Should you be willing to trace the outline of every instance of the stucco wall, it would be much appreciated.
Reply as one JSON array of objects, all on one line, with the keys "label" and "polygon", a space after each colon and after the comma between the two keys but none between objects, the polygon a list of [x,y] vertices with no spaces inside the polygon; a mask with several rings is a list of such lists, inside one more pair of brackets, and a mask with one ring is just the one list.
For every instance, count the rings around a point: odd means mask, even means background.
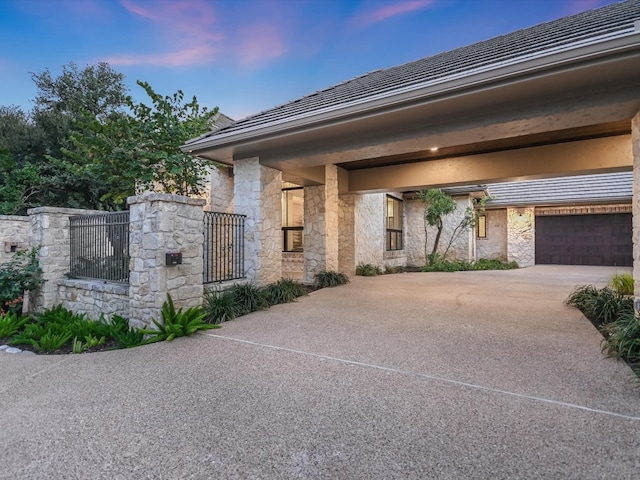
[{"label": "stucco wall", "polygon": [[10,259],[16,251],[29,248],[29,240],[30,220],[28,216],[14,216],[0,215],[0,263],[4,263]]},{"label": "stucco wall", "polygon": [[486,238],[476,238],[476,259],[484,258],[493,259],[497,259],[503,261],[507,259],[507,209],[498,209],[496,210],[488,210],[485,212],[486,220]]}]

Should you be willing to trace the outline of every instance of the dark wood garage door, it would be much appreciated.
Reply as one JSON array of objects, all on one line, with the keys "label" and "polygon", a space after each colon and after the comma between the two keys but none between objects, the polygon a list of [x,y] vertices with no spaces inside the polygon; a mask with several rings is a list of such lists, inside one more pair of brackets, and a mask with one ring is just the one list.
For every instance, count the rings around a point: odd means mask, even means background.
[{"label": "dark wood garage door", "polygon": [[632,266],[632,215],[628,213],[617,214],[544,216],[536,217],[536,264],[594,265],[613,266]]}]

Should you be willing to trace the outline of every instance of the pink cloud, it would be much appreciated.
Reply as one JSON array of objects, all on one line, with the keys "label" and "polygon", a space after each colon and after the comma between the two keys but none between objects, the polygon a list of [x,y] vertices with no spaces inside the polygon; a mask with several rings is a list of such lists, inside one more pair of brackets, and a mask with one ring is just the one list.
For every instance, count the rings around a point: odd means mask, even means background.
[{"label": "pink cloud", "polygon": [[145,20],[160,39],[159,45],[167,45],[166,50],[143,53],[125,53],[112,56],[105,60],[114,65],[136,65],[141,64],[172,67],[210,64],[224,54],[244,66],[255,66],[283,55],[287,48],[278,25],[264,22],[248,25],[236,32],[225,33],[215,10],[217,4],[204,0],[192,0],[175,2],[163,1],[153,4],[153,8],[134,0],[121,0],[122,6],[135,17]]},{"label": "pink cloud", "polygon": [[409,13],[426,7],[432,4],[436,0],[406,0],[408,1],[398,2],[382,7],[375,10],[362,13],[355,18],[353,23],[359,26],[367,26],[378,23],[393,17]]},{"label": "pink cloud", "polygon": [[261,23],[263,24],[254,25],[249,28],[241,29],[239,37],[239,43],[234,50],[237,61],[243,65],[256,65],[282,56],[286,51],[286,46],[284,41],[277,26],[273,24]]}]

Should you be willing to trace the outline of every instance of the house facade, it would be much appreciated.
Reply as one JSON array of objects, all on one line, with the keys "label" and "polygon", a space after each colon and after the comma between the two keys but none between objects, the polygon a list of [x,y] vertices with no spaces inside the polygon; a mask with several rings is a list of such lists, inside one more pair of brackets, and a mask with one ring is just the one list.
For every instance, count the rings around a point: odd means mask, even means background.
[{"label": "house facade", "polygon": [[[213,181],[224,185],[212,188],[211,206],[247,215],[246,270],[249,278],[263,284],[275,280],[283,275],[283,225],[304,251],[285,252],[302,256],[303,277],[309,281],[319,270],[353,271],[358,263],[386,264],[413,263],[422,242],[415,234],[419,205],[408,193],[427,188],[452,188],[640,170],[640,29],[640,1],[627,0],[395,67],[373,72],[236,122],[187,143],[183,150],[230,167]],[[557,229],[547,218],[565,216],[558,206],[532,203],[491,209],[484,220],[488,237],[481,242],[474,231],[456,250],[456,255],[504,256],[504,252],[524,266],[536,262],[536,231]],[[283,218],[283,185],[302,187],[303,229],[291,218]],[[506,248],[491,243],[489,234],[500,228],[506,232]],[[638,216],[638,183],[636,179],[631,210]],[[601,204],[595,215],[614,215]],[[640,225],[634,229],[634,242],[640,246]],[[513,235],[530,240],[514,247]],[[469,203],[469,194],[457,200],[463,204]],[[216,192],[233,191],[231,199]],[[398,223],[397,207],[402,209],[402,223]],[[583,209],[582,222],[590,213]]]}]

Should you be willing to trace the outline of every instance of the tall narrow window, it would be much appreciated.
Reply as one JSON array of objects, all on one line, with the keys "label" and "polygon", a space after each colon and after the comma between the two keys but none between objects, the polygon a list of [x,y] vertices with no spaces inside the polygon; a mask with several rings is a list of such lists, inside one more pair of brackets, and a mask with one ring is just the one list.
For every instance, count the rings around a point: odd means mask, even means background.
[{"label": "tall narrow window", "polygon": [[303,233],[304,211],[304,192],[303,187],[295,186],[288,186],[282,189],[282,220],[283,242],[283,252],[303,252]]},{"label": "tall narrow window", "polygon": [[403,248],[402,213],[402,202],[401,200],[391,196],[386,196],[386,250],[402,250]]},{"label": "tall narrow window", "polygon": [[479,215],[477,221],[477,237],[480,238],[486,238],[486,216],[484,215]]}]

